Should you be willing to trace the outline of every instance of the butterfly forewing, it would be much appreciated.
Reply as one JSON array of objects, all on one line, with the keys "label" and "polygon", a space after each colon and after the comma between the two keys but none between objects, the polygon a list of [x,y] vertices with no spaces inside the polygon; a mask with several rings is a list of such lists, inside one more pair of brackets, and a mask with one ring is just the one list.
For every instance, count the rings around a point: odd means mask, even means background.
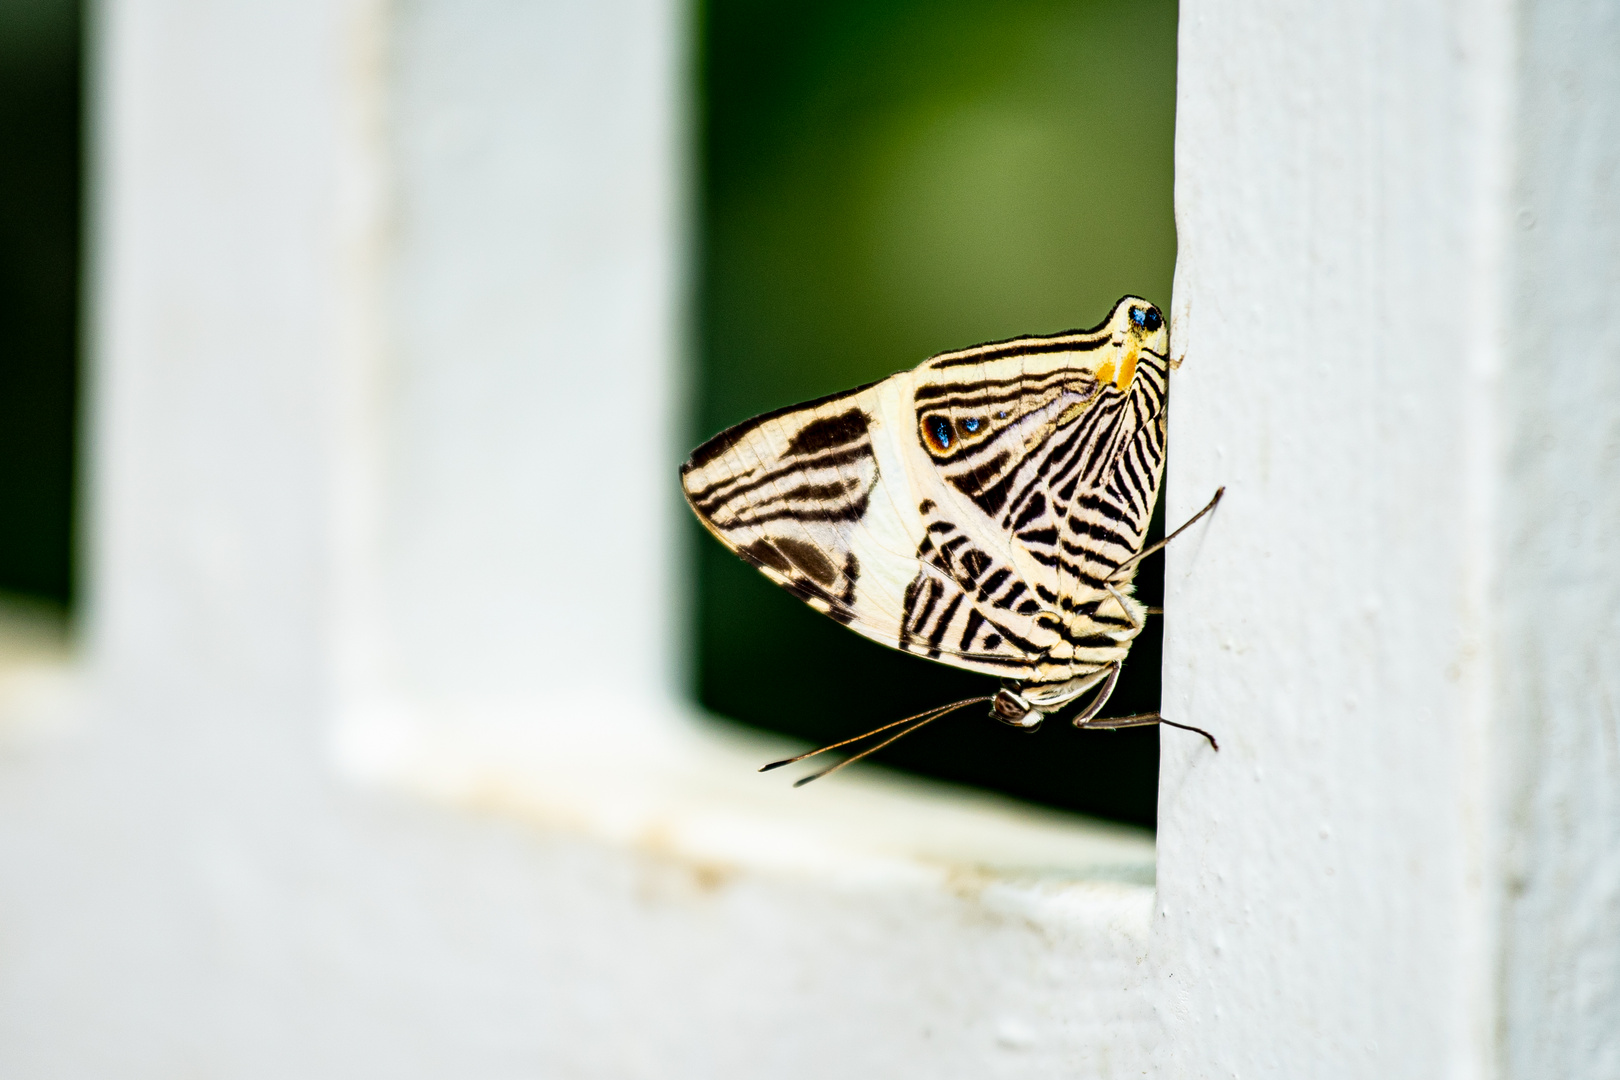
[{"label": "butterfly forewing", "polygon": [[[683,487],[697,515],[723,543],[813,606],[879,642],[958,666],[1021,681],[1057,681],[1122,658],[1141,622],[1106,587],[1118,568],[1140,550],[1162,472],[1166,335],[1133,332],[1127,313],[1141,302],[1128,298],[1095,330],[998,342],[933,357],[916,368],[859,389],[758,417],[725,431],[695,451],[683,469]],[[1128,574],[1113,585],[1128,593]]]}]

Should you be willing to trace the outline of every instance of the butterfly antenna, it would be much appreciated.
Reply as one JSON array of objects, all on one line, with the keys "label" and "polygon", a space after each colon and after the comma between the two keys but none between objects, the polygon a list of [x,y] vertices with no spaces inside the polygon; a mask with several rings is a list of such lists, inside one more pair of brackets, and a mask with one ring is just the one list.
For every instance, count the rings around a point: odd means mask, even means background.
[{"label": "butterfly antenna", "polygon": [[1217,490],[1209,503],[1196,514],[1167,536],[1120,565],[1112,577],[1116,578],[1145,558],[1162,549],[1178,536],[1214,509],[1224,495],[1225,488],[1223,484]]},{"label": "butterfly antenna", "polygon": [[993,700],[991,695],[978,698],[968,699],[940,709],[873,746],[818,772],[795,781],[792,787],[799,788],[814,780],[833,774],[884,748],[933,721],[967,706]]},{"label": "butterfly antenna", "polygon": [[[854,737],[821,747],[793,757],[773,762],[761,767],[759,771],[764,772],[795,763],[823,753],[857,743],[904,725],[912,725],[879,744],[845,761],[834,768],[839,768],[888,745],[892,742],[931,721],[963,707],[992,700],[989,696],[963,700],[934,708],[881,726]],[[830,769],[800,781],[795,786],[835,770]]]}]

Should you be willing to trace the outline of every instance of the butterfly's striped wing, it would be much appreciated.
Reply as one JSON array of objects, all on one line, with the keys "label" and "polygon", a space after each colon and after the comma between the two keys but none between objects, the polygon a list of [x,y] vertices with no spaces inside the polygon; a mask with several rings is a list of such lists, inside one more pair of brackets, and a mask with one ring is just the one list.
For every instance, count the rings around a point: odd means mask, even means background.
[{"label": "butterfly's striped wing", "polygon": [[931,358],[915,372],[914,405],[921,438],[917,442],[944,482],[939,506],[927,524],[929,531],[995,543],[1013,572],[992,591],[991,605],[1012,603],[1059,639],[1047,652],[1043,679],[1087,671],[1121,658],[1140,628],[1144,609],[1128,598],[1129,612],[1115,592],[1129,597],[1135,565],[1122,569],[1143,547],[1163,472],[1169,337],[1159,324],[1149,331],[1130,322],[1131,310],[1153,310],[1145,302],[1128,297],[1120,302],[1110,320],[1094,331],[997,343]]},{"label": "butterfly's striped wing", "polygon": [[[1144,430],[1159,432],[1158,461],[1162,463],[1162,377],[1156,399],[1136,393],[1138,355],[1163,356],[1162,333],[1146,343],[1123,319],[1129,299],[1095,330],[995,343],[940,356],[870,386],[755,418],[723,432],[695,451],[683,469],[683,487],[698,517],[723,543],[811,605],[879,642],[959,666],[1016,680],[1051,681],[1122,657],[1134,633],[1131,622],[1101,581],[1139,547],[1148,521],[1108,492],[1122,458]],[[1092,524],[1093,518],[1126,524],[1123,531]]]}]

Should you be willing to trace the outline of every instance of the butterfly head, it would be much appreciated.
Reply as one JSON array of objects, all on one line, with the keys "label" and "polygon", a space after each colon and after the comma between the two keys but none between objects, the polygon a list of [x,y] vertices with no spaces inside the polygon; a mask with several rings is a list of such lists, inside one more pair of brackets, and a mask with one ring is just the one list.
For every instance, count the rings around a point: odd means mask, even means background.
[{"label": "butterfly head", "polygon": [[1045,714],[1038,710],[1024,697],[1016,691],[1004,686],[992,697],[990,715],[994,718],[1011,726],[1027,730],[1032,730],[1040,726]]}]

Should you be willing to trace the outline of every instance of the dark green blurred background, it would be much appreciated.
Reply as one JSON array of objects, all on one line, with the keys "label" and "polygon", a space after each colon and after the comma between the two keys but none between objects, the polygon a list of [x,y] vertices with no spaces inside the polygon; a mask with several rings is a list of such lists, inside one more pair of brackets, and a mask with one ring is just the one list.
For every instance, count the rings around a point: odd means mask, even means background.
[{"label": "dark green blurred background", "polygon": [[78,3],[68,0],[0,0],[0,592],[21,593],[67,605],[73,595],[73,534],[80,194],[80,44]]},{"label": "dark green blurred background", "polygon": [[[1095,325],[1126,292],[1168,304],[1175,251],[1172,192],[1176,5],[1172,0],[710,0],[701,12],[701,244],[698,304],[699,403],[690,443],[759,412],[869,382],[941,351],[988,340]],[[930,706],[994,689],[993,681],[884,649],[801,605],[702,533],[700,552],[698,693],[709,709],[817,743],[837,739]],[[1155,819],[1158,732],[1080,733],[1060,721],[1031,736],[997,724],[976,707],[898,743],[879,758],[898,767],[1005,791],[1032,800],[1147,825]],[[1137,642],[1109,715],[1157,710],[1161,632],[1156,618]],[[1139,594],[1151,605],[1160,600],[1162,561],[1144,563]]]}]

